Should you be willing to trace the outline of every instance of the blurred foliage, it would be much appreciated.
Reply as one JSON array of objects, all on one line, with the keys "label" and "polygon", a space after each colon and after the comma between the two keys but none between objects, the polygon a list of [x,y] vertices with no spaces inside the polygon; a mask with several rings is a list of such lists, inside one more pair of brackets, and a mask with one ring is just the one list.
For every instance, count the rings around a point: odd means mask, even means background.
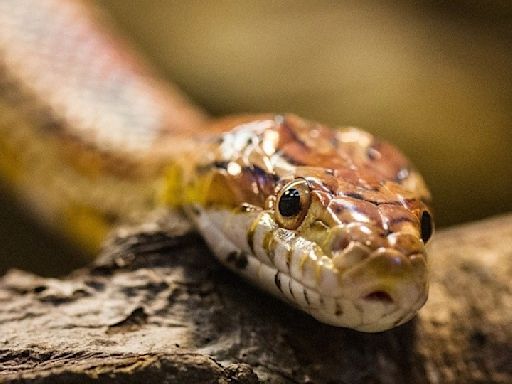
[{"label": "blurred foliage", "polygon": [[221,1],[217,2],[152,0],[98,0],[112,15],[122,33],[128,36],[168,80],[177,83],[192,99],[214,115],[262,111],[291,112],[334,125],[354,125],[368,130],[395,143],[404,150],[423,173],[434,195],[437,224],[443,226],[473,220],[512,209],[512,3],[505,1],[477,1],[473,0],[409,2],[347,1]]}]

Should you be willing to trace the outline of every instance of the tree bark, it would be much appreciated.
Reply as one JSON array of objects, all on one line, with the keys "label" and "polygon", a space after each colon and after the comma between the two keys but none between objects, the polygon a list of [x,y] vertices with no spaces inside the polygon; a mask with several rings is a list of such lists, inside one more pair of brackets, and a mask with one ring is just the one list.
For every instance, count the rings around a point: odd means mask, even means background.
[{"label": "tree bark", "polygon": [[401,327],[379,334],[365,334],[324,325],[252,287],[218,265],[198,236],[192,232],[182,218],[174,216],[135,228],[122,230],[108,242],[99,260],[89,268],[77,271],[63,279],[47,279],[16,270],[8,272],[0,281],[0,382],[61,383],[115,382],[128,383],[329,383],[512,383],[512,214],[438,232],[429,251],[432,276],[429,300],[416,319]]}]

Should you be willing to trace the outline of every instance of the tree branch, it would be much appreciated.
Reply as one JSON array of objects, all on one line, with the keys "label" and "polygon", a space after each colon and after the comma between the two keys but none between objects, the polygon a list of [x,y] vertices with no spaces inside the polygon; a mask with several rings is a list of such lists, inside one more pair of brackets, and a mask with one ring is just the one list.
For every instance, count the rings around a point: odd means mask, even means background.
[{"label": "tree branch", "polygon": [[512,383],[512,214],[473,224],[442,231],[436,237],[430,253],[432,280],[429,301],[415,320],[396,329],[379,334],[364,334],[324,325],[250,286],[218,265],[197,235],[189,231],[186,222],[177,216],[133,229],[123,229],[106,246],[100,260],[89,268],[77,271],[64,279],[45,279],[20,271],[11,271],[0,280],[0,382],[69,383],[103,382],[236,383],[385,383]]}]

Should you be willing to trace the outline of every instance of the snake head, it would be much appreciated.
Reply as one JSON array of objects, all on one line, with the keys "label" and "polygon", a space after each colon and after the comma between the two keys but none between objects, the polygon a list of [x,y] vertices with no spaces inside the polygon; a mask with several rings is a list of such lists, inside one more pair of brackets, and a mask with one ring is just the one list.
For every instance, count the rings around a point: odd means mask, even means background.
[{"label": "snake head", "polygon": [[371,332],[386,330],[410,320],[426,300],[428,289],[428,272],[425,246],[432,234],[433,225],[428,205],[429,193],[421,177],[397,149],[359,129],[332,129],[291,115],[263,117],[235,124],[223,122],[225,132],[216,140],[209,143],[208,156],[198,162],[183,194],[192,197],[184,201],[199,230],[221,262],[261,287],[326,323]]}]

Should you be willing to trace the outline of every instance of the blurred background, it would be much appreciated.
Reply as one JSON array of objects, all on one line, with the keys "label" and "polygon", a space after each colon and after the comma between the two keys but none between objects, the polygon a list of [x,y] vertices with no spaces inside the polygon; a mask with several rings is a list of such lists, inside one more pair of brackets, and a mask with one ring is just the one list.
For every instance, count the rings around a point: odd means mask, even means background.
[{"label": "blurred background", "polygon": [[[475,220],[512,210],[512,3],[504,0],[477,1],[473,0],[407,2],[357,1],[233,1],[97,0],[114,18],[118,27],[149,59],[164,78],[179,85],[190,98],[215,116],[244,112],[290,112],[333,125],[352,125],[366,129],[398,145],[413,161],[422,172],[434,195],[437,228]],[[14,266],[46,275],[62,274],[86,262],[87,256],[60,237],[48,232],[32,221],[22,205],[2,186],[0,192],[0,272]]]}]

